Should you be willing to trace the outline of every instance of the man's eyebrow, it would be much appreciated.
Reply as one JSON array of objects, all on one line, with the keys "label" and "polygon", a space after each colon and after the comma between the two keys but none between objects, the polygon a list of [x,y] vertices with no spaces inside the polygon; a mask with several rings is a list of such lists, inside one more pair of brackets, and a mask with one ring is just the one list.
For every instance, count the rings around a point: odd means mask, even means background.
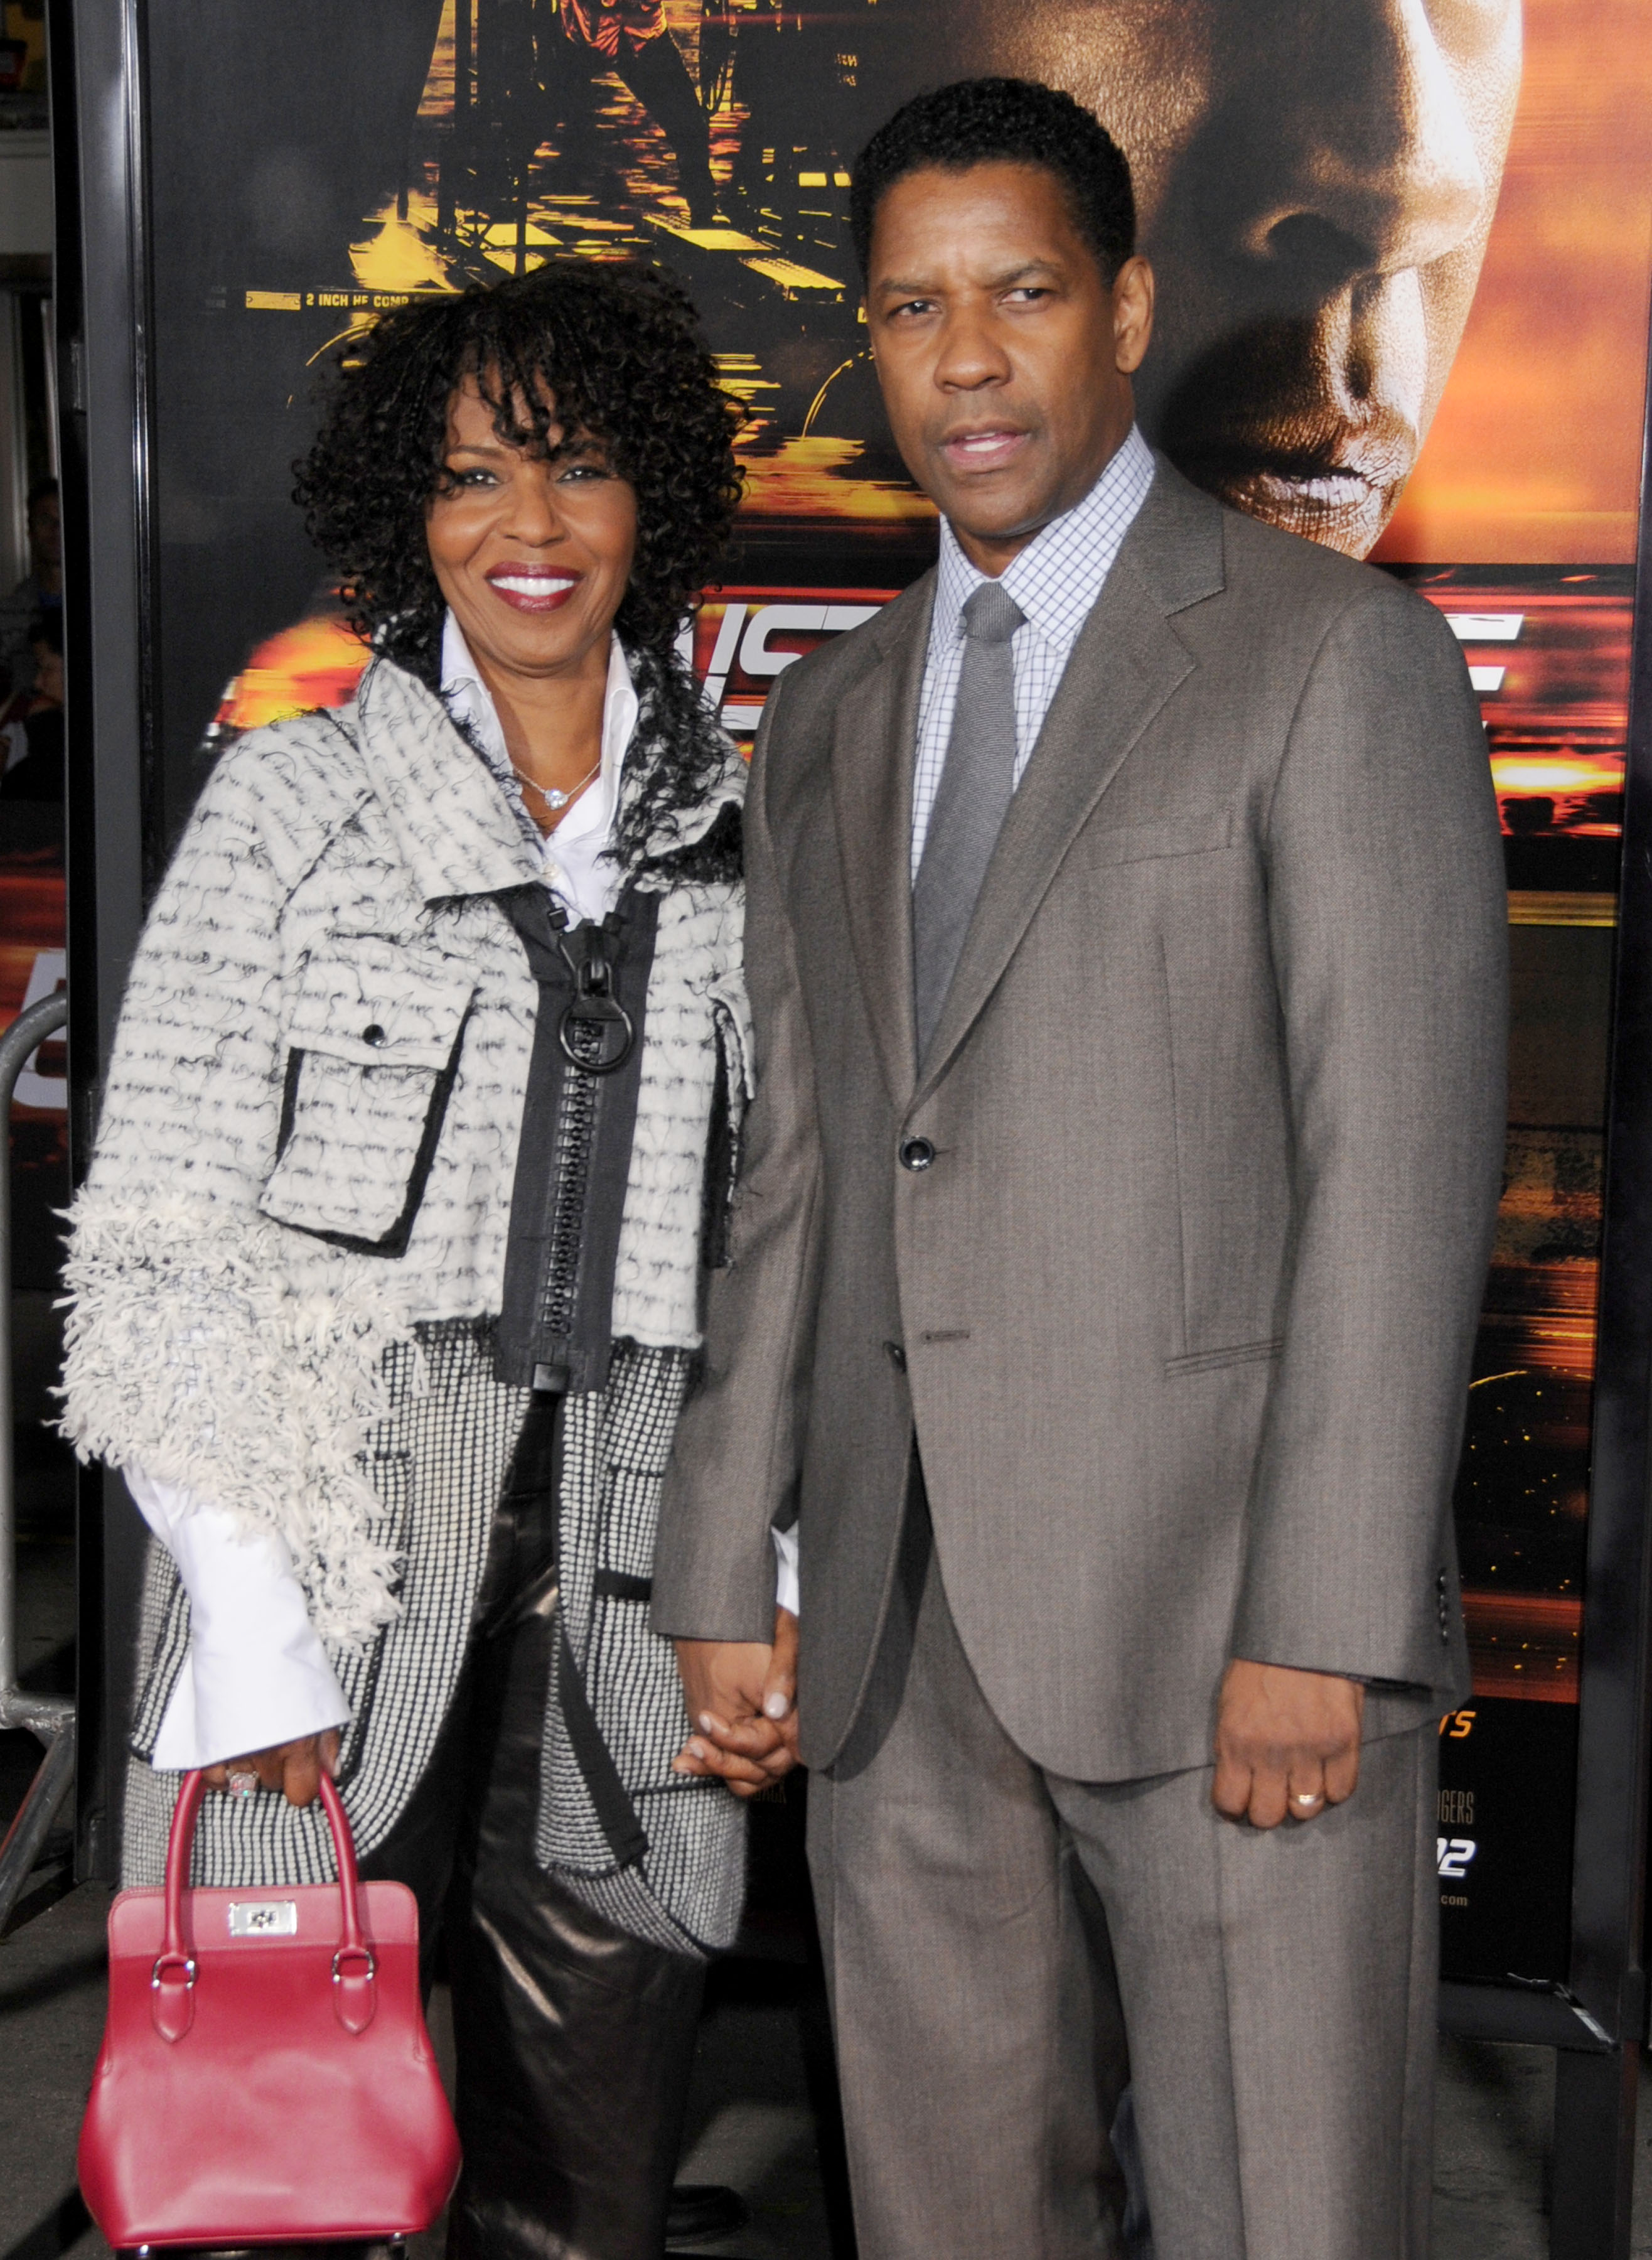
[{"label": "man's eyebrow", "polygon": [[[990,278],[986,287],[996,290],[1008,287],[1038,275],[1056,275],[1059,271],[1058,263],[1050,260],[1035,259],[1024,261]],[[919,297],[933,295],[941,286],[930,282],[882,278],[872,286],[878,296]]]}]

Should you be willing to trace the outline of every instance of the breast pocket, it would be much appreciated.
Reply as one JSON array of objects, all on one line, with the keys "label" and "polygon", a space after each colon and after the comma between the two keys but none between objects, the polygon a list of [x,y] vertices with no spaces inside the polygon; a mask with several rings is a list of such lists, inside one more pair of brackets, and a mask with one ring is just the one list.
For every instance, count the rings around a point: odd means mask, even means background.
[{"label": "breast pocket", "polygon": [[428,1181],[456,1075],[475,983],[461,975],[412,964],[397,945],[363,938],[311,956],[291,1016],[276,1164],[261,1195],[260,1209],[275,1220],[359,1253],[404,1254]]},{"label": "breast pocket", "polygon": [[1237,822],[1232,810],[1191,811],[1166,820],[1111,827],[1094,823],[1082,834],[1083,859],[1089,867],[1098,869],[1208,855],[1231,847],[1234,840]]}]

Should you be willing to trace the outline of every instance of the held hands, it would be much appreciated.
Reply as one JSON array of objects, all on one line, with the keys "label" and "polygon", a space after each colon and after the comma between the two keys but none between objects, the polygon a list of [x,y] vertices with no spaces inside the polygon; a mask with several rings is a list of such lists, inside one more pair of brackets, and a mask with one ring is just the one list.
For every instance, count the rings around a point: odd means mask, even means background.
[{"label": "held hands", "polygon": [[1358,1778],[1364,1688],[1343,1677],[1234,1659],[1224,1673],[1216,1732],[1212,1801],[1223,1815],[1270,1829],[1287,1816],[1304,1822],[1352,1796]]},{"label": "held hands", "polygon": [[233,1793],[246,1793],[232,1789],[232,1778],[254,1777],[264,1790],[283,1792],[290,1805],[303,1808],[318,1797],[321,1770],[336,1776],[340,1738],[334,1728],[318,1734],[306,1735],[268,1749],[224,1762],[203,1770],[208,1787]]},{"label": "held hands", "polygon": [[776,1608],[773,1644],[679,1639],[675,1644],[688,1714],[696,1729],[674,1763],[674,1770],[685,1776],[719,1776],[736,1796],[746,1799],[780,1779],[797,1763],[796,1691],[797,1620],[789,1610]]}]

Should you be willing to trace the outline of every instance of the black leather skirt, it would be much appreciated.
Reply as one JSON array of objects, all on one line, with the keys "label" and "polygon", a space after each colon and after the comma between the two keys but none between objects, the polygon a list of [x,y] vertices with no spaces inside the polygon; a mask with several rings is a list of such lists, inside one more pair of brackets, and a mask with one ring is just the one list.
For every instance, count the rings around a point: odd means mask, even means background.
[{"label": "black leather skirt", "polygon": [[362,1865],[362,1874],[404,1881],[418,1896],[427,1985],[440,1937],[452,1986],[457,2059],[456,2112],[465,2168],[450,2214],[449,2254],[466,2260],[659,2260],[683,2126],[704,1965],[620,1933],[565,1892],[533,1861],[545,1706],[552,1684],[561,1397],[534,1397],[496,1514],[463,1674],[427,1770],[390,1837]]}]

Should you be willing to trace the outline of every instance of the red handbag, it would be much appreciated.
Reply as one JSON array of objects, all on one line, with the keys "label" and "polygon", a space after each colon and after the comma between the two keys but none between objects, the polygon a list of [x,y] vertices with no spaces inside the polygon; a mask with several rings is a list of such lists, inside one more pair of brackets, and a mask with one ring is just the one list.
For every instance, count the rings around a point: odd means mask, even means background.
[{"label": "red handbag", "polygon": [[182,1782],[171,1827],[164,1888],[122,1892],[109,1913],[109,2014],[78,2149],[80,2186],[96,2223],[113,2247],[234,2244],[399,2238],[429,2227],[450,2195],[459,2171],[459,2144],[420,2010],[417,1904],[406,1886],[387,1881],[359,1885],[349,1827],[333,1781],[320,1783],[339,1870],[337,1885],[263,1890],[186,1889],[203,1776],[191,1771]]}]

